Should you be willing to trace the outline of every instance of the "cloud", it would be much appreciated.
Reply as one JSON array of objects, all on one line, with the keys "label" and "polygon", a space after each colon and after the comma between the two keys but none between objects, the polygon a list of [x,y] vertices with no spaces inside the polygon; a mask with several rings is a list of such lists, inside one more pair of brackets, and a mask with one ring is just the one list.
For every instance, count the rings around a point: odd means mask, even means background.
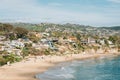
[{"label": "cloud", "polygon": [[120,3],[120,0],[108,0],[108,1],[116,3]]},{"label": "cloud", "polygon": [[53,6],[62,6],[64,4],[59,3],[51,2],[53,3],[48,3],[48,5]]},{"label": "cloud", "polygon": [[[109,25],[110,23],[112,24],[116,24],[120,23],[118,17],[119,19],[119,15],[120,17],[118,10],[114,11],[113,12],[110,8],[104,9],[104,11],[109,10],[111,11],[108,13],[99,13],[94,11],[89,11],[89,9],[91,10],[95,8],[96,9],[98,9],[98,7],[94,6],[91,7],[93,8],[89,8],[90,6],[89,4],[87,8],[88,11],[89,12],[84,12],[84,10],[86,7],[84,9],[84,5],[82,8],[83,10],[77,11],[72,10],[70,11],[66,9],[64,9],[60,7],[56,8],[56,6],[64,6],[64,4],[57,3],[53,2],[47,4],[49,5],[43,5],[40,1],[38,4],[38,0],[1,0],[0,5],[0,21],[9,22],[36,22],[34,23],[44,22],[61,23],[65,23],[69,22],[72,23],[76,23],[90,25]],[[114,17],[114,14],[115,16],[117,12],[117,17]],[[77,6],[80,7],[82,6]]]}]

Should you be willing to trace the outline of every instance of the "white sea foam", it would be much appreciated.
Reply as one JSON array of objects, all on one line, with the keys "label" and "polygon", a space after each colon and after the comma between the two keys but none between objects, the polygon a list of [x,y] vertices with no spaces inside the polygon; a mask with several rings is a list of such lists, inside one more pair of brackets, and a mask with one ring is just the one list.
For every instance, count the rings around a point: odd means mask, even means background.
[{"label": "white sea foam", "polygon": [[65,79],[69,79],[74,78],[73,74],[61,74],[57,76],[60,77],[64,77]]}]

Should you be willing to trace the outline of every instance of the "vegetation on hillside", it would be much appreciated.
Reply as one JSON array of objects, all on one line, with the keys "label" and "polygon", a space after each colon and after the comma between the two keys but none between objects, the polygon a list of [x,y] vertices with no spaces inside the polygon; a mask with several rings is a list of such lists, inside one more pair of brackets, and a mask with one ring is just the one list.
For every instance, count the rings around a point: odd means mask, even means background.
[{"label": "vegetation on hillside", "polygon": [[[110,45],[115,45],[115,47],[120,48],[120,31],[117,32],[117,35],[116,32],[114,30],[120,30],[120,27],[108,27],[110,28],[105,27],[99,28],[88,26],[76,24],[69,24],[71,23],[63,24],[43,23],[39,24],[19,23],[10,23],[12,24],[4,23],[0,23],[0,36],[4,36],[7,38],[3,41],[10,40],[10,41],[14,40],[17,40],[21,38],[21,39],[30,40],[31,42],[33,42],[29,44],[26,43],[24,47],[22,48],[17,47],[17,49],[21,49],[21,56],[11,53],[9,53],[6,51],[0,51],[0,65],[8,64],[6,63],[9,62],[11,63],[19,61],[27,56],[32,55],[36,56],[37,55],[47,55],[72,53],[77,54],[86,50],[94,49],[96,52],[101,46],[99,45],[102,45],[102,48],[107,49],[105,48],[110,48]],[[49,43],[50,47],[46,49],[44,48],[39,49],[35,49],[33,46],[32,48],[32,43],[33,43],[34,44],[40,45],[40,40],[43,39],[49,40]],[[97,43],[97,45],[95,44],[89,44],[88,39],[89,41],[89,38],[93,39],[93,43]],[[40,33],[40,37],[38,37],[37,38],[36,33]],[[99,41],[104,41],[105,44],[103,46],[101,42]],[[113,32],[116,33],[114,34],[109,34]],[[58,42],[55,43],[55,40],[56,42],[58,38]],[[53,39],[53,41],[50,45],[50,43]],[[55,47],[60,48],[61,49],[57,49]],[[111,42],[112,42],[112,44],[108,43]],[[42,34],[45,33],[47,33],[46,34]],[[48,32],[49,35],[47,35]],[[50,48],[51,46],[52,48],[52,49]],[[63,48],[60,47],[62,46]],[[0,46],[2,46],[1,44]],[[56,46],[54,47],[52,46]]]}]

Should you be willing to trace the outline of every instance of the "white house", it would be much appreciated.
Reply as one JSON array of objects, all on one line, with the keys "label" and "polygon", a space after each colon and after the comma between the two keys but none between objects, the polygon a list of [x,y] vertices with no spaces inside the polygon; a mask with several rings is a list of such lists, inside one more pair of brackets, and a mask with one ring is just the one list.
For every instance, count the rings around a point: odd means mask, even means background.
[{"label": "white house", "polygon": [[21,42],[17,40],[12,40],[10,44],[11,46],[23,48],[24,47],[24,43]]},{"label": "white house", "polygon": [[105,40],[103,40],[105,39],[101,40],[98,42],[102,45],[106,44],[105,43]]},{"label": "white house", "polygon": [[0,51],[4,51],[5,50],[5,46],[0,46]]},{"label": "white house", "polygon": [[0,36],[0,41],[5,39],[7,37],[3,36]]}]

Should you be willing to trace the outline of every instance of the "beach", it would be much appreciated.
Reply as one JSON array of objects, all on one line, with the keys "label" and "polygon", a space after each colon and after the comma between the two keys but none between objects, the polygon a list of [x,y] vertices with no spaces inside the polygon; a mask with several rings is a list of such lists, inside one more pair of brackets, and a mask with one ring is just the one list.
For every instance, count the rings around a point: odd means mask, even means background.
[{"label": "beach", "polygon": [[17,62],[9,65],[5,65],[1,67],[0,68],[0,80],[38,80],[35,77],[36,74],[41,73],[45,71],[49,68],[54,66],[58,63],[67,61],[76,60],[80,60],[92,58],[106,57],[109,56],[116,56],[120,54],[120,53],[116,53],[112,54],[114,53],[104,54],[101,53],[97,54],[99,53],[89,54],[81,53],[79,54],[71,54],[60,56],[53,55],[51,56],[32,56],[26,59],[27,60],[22,60],[21,62]]}]

